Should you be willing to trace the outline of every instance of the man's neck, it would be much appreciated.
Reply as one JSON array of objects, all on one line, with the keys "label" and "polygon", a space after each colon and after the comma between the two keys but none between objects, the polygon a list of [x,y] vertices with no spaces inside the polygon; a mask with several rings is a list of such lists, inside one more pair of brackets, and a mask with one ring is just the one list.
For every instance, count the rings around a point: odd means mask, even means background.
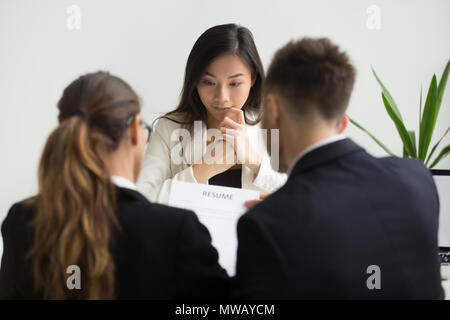
[{"label": "man's neck", "polygon": [[321,143],[325,143],[331,139],[331,141],[334,137],[339,136],[339,138],[343,138],[339,134],[336,129],[332,128],[327,128],[319,130],[311,130],[305,129],[300,132],[291,132],[285,139],[284,143],[285,149],[284,151],[286,164],[290,169],[298,160],[301,157],[307,152],[311,151],[315,146],[320,146]]},{"label": "man's neck", "polygon": [[345,135],[337,133],[333,135],[311,144],[300,152],[289,164],[287,172],[289,175],[290,173],[297,162],[307,154],[323,146],[345,139],[346,137]]}]

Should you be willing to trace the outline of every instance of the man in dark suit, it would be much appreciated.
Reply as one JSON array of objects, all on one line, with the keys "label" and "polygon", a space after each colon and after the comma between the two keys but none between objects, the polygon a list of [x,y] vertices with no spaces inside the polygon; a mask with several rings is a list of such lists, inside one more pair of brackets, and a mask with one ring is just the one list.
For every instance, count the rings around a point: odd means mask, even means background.
[{"label": "man in dark suit", "polygon": [[[342,134],[348,122],[345,113],[353,87],[356,72],[347,55],[327,39],[307,39],[291,42],[277,52],[269,68],[265,86],[263,127],[267,129],[279,129],[279,171],[290,173],[288,180],[283,187],[243,215],[238,224],[238,242],[237,271],[233,283],[233,298],[248,299],[437,299],[443,298],[437,240],[438,228],[438,196],[432,177],[426,168],[416,159],[375,158]],[[277,150],[276,142],[268,140],[268,150]]]}]

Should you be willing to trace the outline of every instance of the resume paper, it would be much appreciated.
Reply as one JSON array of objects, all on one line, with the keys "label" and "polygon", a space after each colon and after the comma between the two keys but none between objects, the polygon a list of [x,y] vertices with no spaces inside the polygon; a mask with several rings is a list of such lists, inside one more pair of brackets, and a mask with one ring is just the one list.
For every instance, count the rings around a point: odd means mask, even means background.
[{"label": "resume paper", "polygon": [[212,239],[212,243],[218,251],[220,264],[227,272],[230,277],[235,274],[237,247],[237,223],[239,218],[246,210],[244,205],[245,201],[250,200],[259,199],[259,191],[218,186],[177,181],[172,181],[171,190],[169,200],[169,206],[177,207],[194,211],[197,215],[201,223],[207,227]]}]

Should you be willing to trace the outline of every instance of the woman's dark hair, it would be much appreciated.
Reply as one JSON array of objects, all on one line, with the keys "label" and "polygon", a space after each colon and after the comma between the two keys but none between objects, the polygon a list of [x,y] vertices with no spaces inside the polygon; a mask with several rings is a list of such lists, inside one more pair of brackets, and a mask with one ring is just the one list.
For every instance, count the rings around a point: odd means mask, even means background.
[{"label": "woman's dark hair", "polygon": [[[104,72],[97,72],[81,76],[66,88],[58,104],[60,124],[49,136],[40,160],[38,176],[39,186],[39,193],[32,201],[36,208],[36,214],[31,222],[34,238],[33,244],[27,256],[31,261],[36,292],[42,292],[43,298],[58,299],[108,299],[115,298],[115,266],[112,249],[113,235],[112,228],[120,229],[115,214],[115,190],[98,150],[112,151],[117,149],[127,130],[127,120],[141,111],[138,97],[128,84],[119,78]],[[78,265],[82,271],[82,290],[69,290],[66,286],[66,268],[71,265]]]},{"label": "woman's dark hair", "polygon": [[[207,30],[198,38],[193,47],[188,58],[185,73],[184,82],[179,105],[176,109],[160,117],[166,118],[184,125],[188,128],[192,128],[193,122],[196,120],[206,121],[207,112],[201,100],[196,88],[197,85],[209,64],[217,57],[227,54],[233,54],[241,58],[251,71],[254,83],[251,89],[247,100],[242,108],[245,118],[246,124],[257,124],[260,120],[260,112],[262,93],[262,88],[264,77],[264,70],[251,33],[247,28],[233,24],[225,24],[212,27]],[[173,114],[184,113],[183,119],[172,117]]]}]

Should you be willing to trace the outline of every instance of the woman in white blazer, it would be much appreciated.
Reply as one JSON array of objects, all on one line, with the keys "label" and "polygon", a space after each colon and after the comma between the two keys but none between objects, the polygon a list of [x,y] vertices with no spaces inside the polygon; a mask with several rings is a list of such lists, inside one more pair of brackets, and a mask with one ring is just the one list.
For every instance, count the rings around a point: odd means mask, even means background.
[{"label": "woman in white blazer", "polygon": [[228,186],[256,190],[262,193],[271,193],[285,183],[287,176],[273,170],[259,129],[262,84],[264,79],[264,70],[251,34],[248,29],[234,24],[214,26],[204,32],[195,43],[188,58],[180,103],[176,109],[160,117],[155,123],[154,132],[148,145],[143,166],[138,182],[138,189],[152,201],[167,204],[169,199],[171,184],[173,180]]}]

